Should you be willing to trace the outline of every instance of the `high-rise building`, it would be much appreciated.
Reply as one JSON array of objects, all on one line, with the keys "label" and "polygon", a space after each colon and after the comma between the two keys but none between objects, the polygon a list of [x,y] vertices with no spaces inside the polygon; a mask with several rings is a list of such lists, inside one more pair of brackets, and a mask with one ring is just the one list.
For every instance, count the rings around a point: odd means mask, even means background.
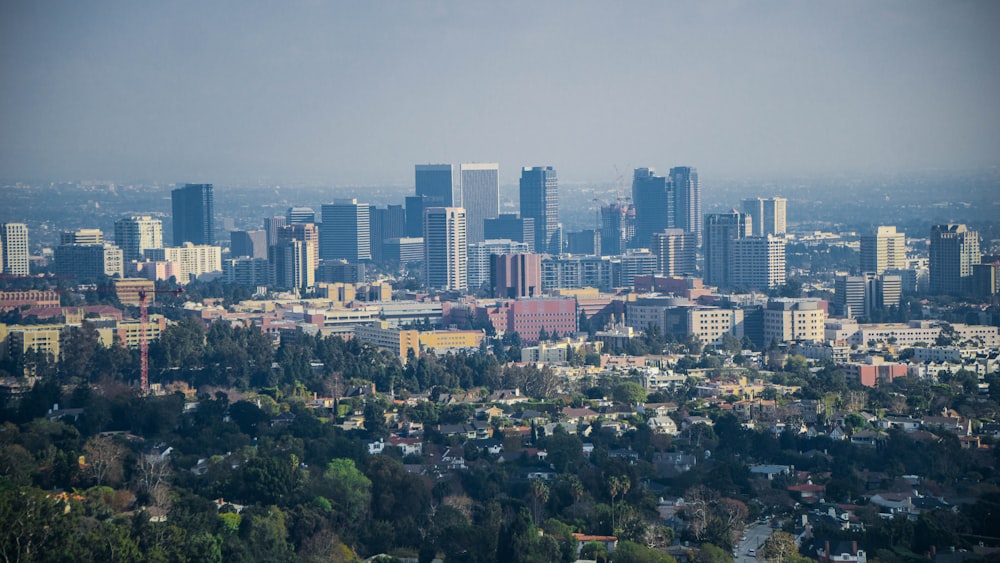
[{"label": "high-rise building", "polygon": [[28,227],[22,223],[2,223],[0,227],[0,266],[3,274],[22,276],[29,275],[29,256]]},{"label": "high-rise building", "polygon": [[96,279],[106,276],[123,275],[123,254],[121,249],[109,243],[91,244],[71,244],[58,245],[55,250],[54,255],[56,271],[59,275],[75,276],[80,279]]},{"label": "high-rise building", "polygon": [[191,243],[185,243],[181,246],[155,249],[147,249],[145,253],[147,258],[154,261],[167,261],[175,264],[175,276],[178,283],[185,284],[205,274],[222,272],[220,247],[212,245],[195,245]]},{"label": "high-rise building", "polygon": [[383,246],[383,256],[385,261],[390,263],[411,264],[421,262],[424,257],[424,242],[422,237],[401,237],[395,238],[387,239]]},{"label": "high-rise building", "polygon": [[537,254],[524,253],[516,254],[497,254],[492,256],[490,279],[493,293],[493,297],[514,299],[540,296],[542,292],[541,269],[541,256]]},{"label": "high-rise building", "polygon": [[451,207],[455,204],[454,193],[453,166],[449,164],[417,164],[415,168],[415,181],[416,195],[428,198],[426,205],[430,206]]},{"label": "high-rise building", "polygon": [[76,231],[63,231],[60,235],[60,244],[104,244],[103,233],[100,229],[80,229]]},{"label": "high-rise building", "polygon": [[762,198],[743,198],[742,203],[743,212],[751,216],[753,225],[753,236],[780,235],[787,233],[786,221],[787,199],[782,197]]},{"label": "high-rise building", "polygon": [[283,244],[291,240],[297,240],[309,243],[308,249],[310,254],[308,266],[314,269],[320,264],[320,231],[318,226],[312,223],[292,223],[284,226],[278,233],[277,244]]},{"label": "high-rise building", "polygon": [[534,246],[535,252],[556,255],[560,254],[562,250],[561,228],[559,222],[559,200],[557,175],[552,166],[542,167],[523,168],[520,180],[520,213],[522,217],[533,219],[535,229]]},{"label": "high-rise building", "polygon": [[467,217],[467,239],[470,244],[481,242],[485,240],[484,227],[485,220],[498,217],[499,211],[499,163],[465,163],[460,165],[461,199],[461,205],[466,209]]},{"label": "high-rise building", "polygon": [[588,229],[583,231],[568,233],[566,235],[566,251],[571,254],[603,255],[602,246],[601,231],[594,229]]},{"label": "high-rise building", "polygon": [[272,250],[270,259],[274,276],[274,284],[279,288],[300,290],[304,292],[312,289],[315,285],[315,276],[316,268],[312,258],[313,254],[313,243],[297,239],[285,239],[279,241]]},{"label": "high-rise building", "polygon": [[906,269],[906,257],[905,234],[897,231],[895,226],[879,226],[867,233],[860,236],[860,269],[861,273],[870,272],[880,274],[887,270]]},{"label": "high-rise building", "polygon": [[370,211],[371,215],[370,220],[371,228],[370,239],[372,260],[377,263],[385,261],[383,248],[386,241],[392,239],[396,239],[404,237],[406,233],[406,217],[404,208],[400,205],[389,205],[385,208],[371,207]]},{"label": "high-rise building", "polygon": [[646,248],[640,249],[627,249],[625,253],[620,257],[620,268],[618,272],[618,279],[616,283],[616,287],[633,287],[636,276],[653,275],[657,270],[657,256]]},{"label": "high-rise building", "polygon": [[151,248],[163,248],[162,227],[162,221],[148,216],[133,216],[115,221],[115,243],[122,251],[124,260],[143,260],[145,250]]},{"label": "high-rise building", "polygon": [[319,258],[324,259],[345,259],[351,262],[371,261],[371,238],[370,207],[368,203],[359,203],[357,199],[342,199],[322,206],[322,224],[320,234],[320,249]]},{"label": "high-rise building", "polygon": [[424,210],[424,267],[426,284],[429,288],[447,290],[463,290],[468,288],[467,261],[466,220],[464,208],[448,207],[429,207]]},{"label": "high-rise building", "polygon": [[271,281],[269,264],[266,258],[239,257],[222,261],[223,279],[228,283],[251,288],[268,285]]},{"label": "high-rise building", "polygon": [[516,214],[500,214],[497,218],[484,220],[484,236],[488,239],[508,239],[518,242],[523,242],[527,244],[530,252],[534,252],[534,238],[535,234],[534,223],[534,219],[520,217]]},{"label": "high-rise building", "polygon": [[931,294],[960,294],[971,289],[972,266],[980,263],[981,258],[978,232],[970,230],[963,224],[941,224],[931,227],[929,254],[930,290]]},{"label": "high-rise building", "polygon": [[309,223],[316,223],[316,216],[315,212],[312,208],[304,206],[292,206],[286,212],[286,224]]},{"label": "high-rise building", "polygon": [[657,257],[657,270],[664,275],[677,277],[694,275],[696,271],[697,240],[694,234],[686,232],[680,229],[667,229],[653,235],[652,251]]},{"label": "high-rise building", "polygon": [[236,230],[230,232],[230,256],[233,258],[245,257],[267,259],[267,233],[263,230]]},{"label": "high-rise building", "polygon": [[287,224],[286,217],[280,215],[264,218],[264,230],[266,234],[266,245],[269,248],[277,243],[278,236],[278,232]]},{"label": "high-rise building", "polygon": [[902,289],[902,279],[900,275],[886,273],[878,274],[871,272],[864,272],[858,276],[848,275],[836,276],[835,285],[834,303],[841,315],[851,318],[866,318],[871,322],[876,311],[883,310],[893,307],[899,306]]},{"label": "high-rise building", "polygon": [[717,213],[705,215],[704,234],[704,282],[709,285],[724,287],[729,285],[730,279],[731,241],[748,236],[752,230],[752,221],[749,215],[732,210],[728,213]]},{"label": "high-rise building", "polygon": [[173,244],[178,247],[189,241],[195,245],[214,245],[214,197],[212,184],[187,184],[183,187],[172,190]]},{"label": "high-rise building", "polygon": [[425,208],[430,206],[427,196],[415,195],[415,196],[405,196],[405,236],[411,238],[420,238],[423,234],[423,216]]},{"label": "high-rise building", "polygon": [[528,253],[527,243],[512,241],[508,239],[488,240],[477,243],[468,244],[468,286],[472,292],[476,292],[486,283],[490,281],[491,259],[494,255],[502,255],[522,253]]},{"label": "high-rise building", "polygon": [[635,236],[636,228],[636,209],[634,205],[618,202],[601,207],[601,255],[612,256],[623,254]]},{"label": "high-rise building", "polygon": [[769,301],[763,312],[763,337],[766,347],[775,342],[805,341],[822,342],[825,338],[826,310],[822,307],[819,299],[794,298],[776,298]]},{"label": "high-rise building", "polygon": [[637,168],[634,172],[632,190],[632,197],[635,207],[635,234],[631,246],[637,248],[647,248],[652,245],[653,235],[666,229],[675,227],[677,213],[675,209],[676,197],[674,186],[666,177],[656,175],[653,168]]},{"label": "high-rise building", "polygon": [[692,167],[675,167],[670,169],[669,176],[675,195],[675,220],[673,226],[695,234],[700,245],[703,237],[702,228],[702,211],[701,197],[697,169]]},{"label": "high-rise building", "polygon": [[771,235],[737,238],[730,241],[730,264],[729,269],[730,281],[727,285],[734,287],[742,287],[750,289],[765,290],[775,288],[785,284],[786,278],[785,239]]}]

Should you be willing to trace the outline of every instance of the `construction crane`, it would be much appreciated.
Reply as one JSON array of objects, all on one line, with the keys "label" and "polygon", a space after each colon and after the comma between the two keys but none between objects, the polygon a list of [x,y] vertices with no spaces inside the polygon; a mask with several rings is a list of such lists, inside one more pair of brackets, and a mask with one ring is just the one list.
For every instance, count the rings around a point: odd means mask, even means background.
[{"label": "construction crane", "polygon": [[148,366],[148,310],[147,293],[170,293],[176,296],[184,292],[182,287],[172,290],[139,290],[138,294],[140,305],[140,343],[141,365],[141,374],[140,389],[142,395],[147,395],[149,391]]}]

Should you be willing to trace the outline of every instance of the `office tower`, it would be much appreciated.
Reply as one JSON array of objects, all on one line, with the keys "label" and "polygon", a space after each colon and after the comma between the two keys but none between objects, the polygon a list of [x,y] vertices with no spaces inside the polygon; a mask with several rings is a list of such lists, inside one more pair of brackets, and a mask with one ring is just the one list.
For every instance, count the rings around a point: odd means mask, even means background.
[{"label": "office tower", "polygon": [[675,167],[670,169],[669,177],[675,193],[675,220],[673,226],[695,234],[700,245],[703,238],[700,186],[696,167]]},{"label": "office tower", "polygon": [[303,206],[292,206],[286,212],[286,224],[312,223],[316,224],[316,214],[312,208]]},{"label": "office tower", "polygon": [[873,322],[873,315],[878,311],[899,306],[902,289],[902,277],[895,274],[876,274],[872,272],[865,272],[857,276],[847,275],[836,276],[834,302],[840,314],[849,318],[866,318],[869,322]]},{"label": "office tower", "polygon": [[616,284],[617,287],[632,287],[636,276],[653,275],[657,269],[657,256],[646,248],[642,249],[628,249],[620,258],[619,278]]},{"label": "office tower", "polygon": [[931,227],[929,260],[930,278],[930,293],[935,294],[960,294],[970,289],[973,266],[981,261],[978,232],[970,230],[963,224],[942,224]]},{"label": "office tower", "polygon": [[[311,290],[315,285],[315,276],[316,268],[313,262],[313,244],[299,239],[282,239],[273,247],[270,259],[274,274],[274,282],[277,287],[285,289],[293,289],[305,292]],[[289,225],[286,229],[293,227]]]},{"label": "office tower", "polygon": [[485,283],[490,282],[490,275],[492,264],[492,256],[497,255],[503,255],[523,253],[528,252],[526,243],[512,241],[508,239],[500,239],[498,240],[487,240],[482,242],[469,244],[467,265],[468,277],[468,286],[471,292],[477,292]]},{"label": "office tower", "polygon": [[722,287],[727,286],[730,280],[729,266],[731,254],[731,241],[748,236],[752,230],[752,221],[748,215],[733,210],[728,213],[721,213],[709,214],[705,216],[704,232],[704,284]]},{"label": "office tower", "polygon": [[145,254],[148,259],[155,261],[166,261],[175,263],[176,279],[178,283],[185,284],[190,282],[205,274],[222,272],[221,259],[221,248],[213,245],[195,245],[191,243],[185,243],[181,246],[146,250]]},{"label": "office tower", "polygon": [[567,241],[567,252],[572,254],[603,255],[602,247],[601,230],[588,229],[580,232],[568,233],[566,237]]},{"label": "office tower", "polygon": [[385,208],[370,207],[370,222],[371,226],[370,235],[370,252],[373,262],[380,263],[384,261],[384,243],[388,240],[402,238],[406,233],[406,217],[404,208],[400,205],[389,205]]},{"label": "office tower", "polygon": [[424,263],[426,286],[433,289],[452,290],[464,290],[468,287],[467,263],[466,218],[464,209],[452,207],[430,207],[425,209],[424,222]]},{"label": "office tower", "polygon": [[906,268],[906,258],[905,233],[897,233],[895,226],[879,226],[867,233],[860,236],[860,271],[880,274],[887,270],[900,270]]},{"label": "office tower", "polygon": [[674,187],[667,178],[655,175],[654,168],[637,168],[634,172],[632,191],[632,197],[635,207],[635,235],[631,246],[637,248],[647,248],[651,246],[654,233],[661,232],[666,229],[675,227],[676,214],[675,207],[676,196]]},{"label": "office tower", "polygon": [[263,230],[236,230],[230,232],[230,256],[233,258],[246,257],[267,259],[267,233]]},{"label": "office tower", "polygon": [[268,248],[269,248],[277,243],[278,233],[287,223],[285,216],[272,216],[264,219],[264,230],[266,234],[266,243]]},{"label": "office tower", "polygon": [[753,236],[780,235],[787,233],[786,220],[787,199],[782,197],[764,198],[743,198],[742,203],[743,212],[751,216],[753,224]]},{"label": "office tower", "polygon": [[541,296],[542,291],[541,270],[541,256],[537,254],[523,253],[516,254],[500,254],[492,256],[490,279],[493,297],[513,299]]},{"label": "office tower", "polygon": [[298,223],[286,225],[278,233],[278,240],[277,244],[281,245],[289,241],[294,240],[302,241],[308,243],[309,257],[309,261],[307,265],[313,269],[317,268],[320,262],[320,231],[316,224],[309,223]]},{"label": "office tower", "polygon": [[769,300],[767,305],[763,312],[763,339],[765,347],[774,342],[805,341],[822,342],[825,338],[825,332],[826,312],[819,299],[795,298],[777,298]]},{"label": "office tower", "polygon": [[63,231],[60,235],[60,244],[104,244],[103,233],[100,229],[80,229],[76,231]]},{"label": "office tower", "polygon": [[697,239],[693,233],[688,233],[680,229],[667,229],[653,235],[652,251],[657,257],[657,270],[664,275],[677,277],[695,275],[696,268]]},{"label": "office tower", "polygon": [[730,241],[730,280],[727,286],[761,290],[766,290],[785,285],[786,278],[785,239],[771,235],[737,238]]},{"label": "office tower", "polygon": [[499,215],[499,165],[495,163],[466,163],[460,165],[461,199],[461,206],[466,209],[467,219],[467,239],[470,244],[481,242],[487,239],[484,234],[484,220],[495,218]]},{"label": "office tower", "polygon": [[182,188],[173,189],[172,195],[173,243],[176,248],[187,242],[197,245],[214,245],[214,200],[212,184],[187,184]]},{"label": "office tower", "polygon": [[422,237],[403,237],[397,238],[387,239],[383,246],[384,260],[389,263],[410,264],[420,262],[424,259],[424,242]]},{"label": "office tower", "polygon": [[972,285],[973,289],[972,292],[975,296],[988,298],[997,295],[1000,291],[1000,261],[990,263],[984,263],[973,265]]},{"label": "office tower", "polygon": [[320,234],[320,259],[345,259],[352,262],[367,261],[371,260],[371,238],[370,207],[368,203],[359,203],[357,198],[335,200],[334,204],[323,204],[322,209],[322,222]]},{"label": "office tower", "polygon": [[123,254],[121,249],[109,243],[82,244],[70,243],[56,247],[54,257],[57,275],[74,276],[80,279],[96,279],[108,276],[123,275]]},{"label": "office tower", "polygon": [[227,283],[252,288],[268,285],[271,281],[269,264],[266,258],[241,257],[228,259],[222,261],[223,280]]},{"label": "office tower", "polygon": [[557,255],[562,251],[561,233],[559,223],[559,205],[558,184],[556,171],[550,166],[544,167],[523,168],[520,180],[520,213],[523,218],[533,218],[535,227],[534,246],[535,252]]},{"label": "office tower", "polygon": [[500,214],[496,219],[487,219],[484,223],[484,236],[488,239],[509,239],[518,242],[523,242],[528,244],[529,252],[534,252],[534,239],[535,233],[534,224],[534,219],[520,217],[516,214]]},{"label": "office tower", "polygon": [[635,236],[636,224],[636,206],[618,201],[601,207],[601,254],[608,256],[619,255],[623,253]]},{"label": "office tower", "polygon": [[427,206],[452,207],[454,203],[453,168],[452,164],[417,164],[415,168],[415,192],[417,196],[424,196],[428,199]]},{"label": "office tower", "polygon": [[423,216],[425,208],[431,206],[426,196],[417,195],[415,196],[405,196],[405,224],[406,228],[405,233],[406,237],[415,238],[423,237]]},{"label": "office tower", "polygon": [[19,276],[29,276],[29,258],[28,227],[22,223],[2,223],[0,227],[0,266],[3,274]]},{"label": "office tower", "polygon": [[148,216],[133,216],[115,221],[115,244],[122,249],[124,260],[143,260],[145,250],[151,248],[163,248],[162,229],[162,221]]}]

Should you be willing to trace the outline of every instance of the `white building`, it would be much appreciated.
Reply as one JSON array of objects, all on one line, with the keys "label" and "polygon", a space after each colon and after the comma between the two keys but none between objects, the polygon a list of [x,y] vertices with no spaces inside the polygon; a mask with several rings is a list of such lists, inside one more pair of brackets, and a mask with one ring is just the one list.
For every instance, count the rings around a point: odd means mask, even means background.
[{"label": "white building", "polygon": [[221,273],[222,269],[221,256],[221,250],[219,246],[198,245],[188,242],[179,247],[156,248],[146,249],[147,258],[157,261],[166,261],[173,262],[176,266],[176,277],[178,283],[185,284],[205,274],[214,273]]},{"label": "white building", "polygon": [[162,221],[148,216],[133,216],[115,222],[115,241],[117,246],[122,249],[123,259],[127,261],[144,259],[146,249],[163,248],[162,231]]}]

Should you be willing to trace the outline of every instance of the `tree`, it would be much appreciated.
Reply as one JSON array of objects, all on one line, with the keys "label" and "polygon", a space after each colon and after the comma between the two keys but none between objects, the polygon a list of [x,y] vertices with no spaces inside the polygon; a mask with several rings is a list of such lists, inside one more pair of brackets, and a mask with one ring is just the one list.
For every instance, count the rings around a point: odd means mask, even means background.
[{"label": "tree", "polygon": [[548,486],[543,479],[535,478],[530,481],[534,522],[539,524],[541,520],[541,511],[544,504],[548,502],[550,491]]},{"label": "tree", "polygon": [[677,563],[674,558],[666,554],[642,545],[628,541],[621,541],[617,547],[613,556],[614,563]]},{"label": "tree", "polygon": [[614,508],[615,498],[620,495],[623,497],[627,493],[630,488],[631,484],[629,480],[626,476],[611,476],[608,480],[608,488],[611,499],[611,506],[612,528],[614,531],[615,527],[615,512]]},{"label": "tree", "polygon": [[787,532],[778,530],[772,533],[770,537],[766,540],[759,551],[759,555],[764,559],[781,563],[787,557],[794,557],[798,555],[798,548],[794,536]]},{"label": "tree", "polygon": [[646,389],[641,385],[632,381],[628,381],[617,384],[613,389],[612,395],[615,400],[622,403],[631,404],[636,404],[644,402],[646,398]]},{"label": "tree", "polygon": [[371,481],[360,471],[356,467],[352,459],[339,458],[330,461],[323,475],[329,498],[348,523],[358,522],[366,515],[371,496]]},{"label": "tree", "polygon": [[98,485],[116,485],[120,483],[123,476],[122,458],[124,457],[125,449],[110,437],[95,436],[86,443],[83,449],[86,464],[85,468]]}]

